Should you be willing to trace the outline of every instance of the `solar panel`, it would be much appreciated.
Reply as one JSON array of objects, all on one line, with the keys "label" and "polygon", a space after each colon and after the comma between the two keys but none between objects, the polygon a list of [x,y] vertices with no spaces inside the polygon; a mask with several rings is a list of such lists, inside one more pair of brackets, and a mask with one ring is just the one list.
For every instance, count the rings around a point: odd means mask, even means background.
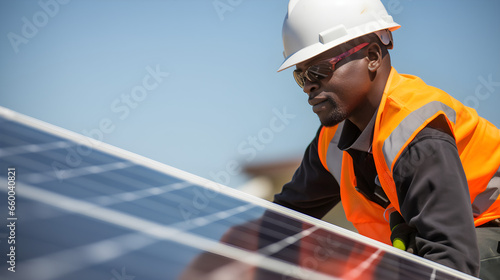
[{"label": "solar panel", "polygon": [[0,251],[2,257],[0,279],[73,279],[139,280],[144,279],[414,279],[477,279],[467,275],[396,249],[343,229],[160,163],[62,129],[0,107],[0,197],[2,229],[0,239]]}]

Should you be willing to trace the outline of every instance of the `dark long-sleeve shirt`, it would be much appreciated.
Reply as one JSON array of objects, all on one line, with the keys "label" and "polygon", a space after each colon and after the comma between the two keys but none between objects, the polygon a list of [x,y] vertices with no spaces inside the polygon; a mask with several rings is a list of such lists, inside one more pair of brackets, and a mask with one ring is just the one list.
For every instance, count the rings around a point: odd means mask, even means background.
[{"label": "dark long-sleeve shirt", "polygon": [[[479,256],[467,180],[458,153],[454,138],[440,120],[436,120],[421,131],[406,148],[402,153],[395,164],[393,171],[401,212],[405,222],[417,230],[416,242],[418,255],[472,275],[477,275],[479,270]],[[318,154],[319,132],[306,150],[302,163],[295,173],[291,181],[284,186],[281,193],[275,195],[274,202],[317,218],[321,218],[340,201],[340,191],[339,182],[323,167]],[[385,194],[381,193],[371,149],[374,118],[363,132],[346,119],[338,146],[352,157],[358,190],[369,199],[385,207],[389,204],[384,200]]]}]

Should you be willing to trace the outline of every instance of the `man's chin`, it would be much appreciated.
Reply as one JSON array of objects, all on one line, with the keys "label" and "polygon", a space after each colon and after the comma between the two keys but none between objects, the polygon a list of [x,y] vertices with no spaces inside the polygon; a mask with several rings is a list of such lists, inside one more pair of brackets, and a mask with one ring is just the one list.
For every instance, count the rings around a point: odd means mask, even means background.
[{"label": "man's chin", "polygon": [[345,120],[347,118],[347,114],[342,110],[338,107],[336,103],[330,100],[327,102],[331,105],[329,106],[329,110],[322,110],[316,113],[322,125],[326,127],[332,127],[337,125],[341,122]]},{"label": "man's chin", "polygon": [[341,122],[345,120],[345,118],[339,117],[331,117],[324,120],[320,118],[320,121],[323,126],[328,127],[332,127],[337,125]]}]

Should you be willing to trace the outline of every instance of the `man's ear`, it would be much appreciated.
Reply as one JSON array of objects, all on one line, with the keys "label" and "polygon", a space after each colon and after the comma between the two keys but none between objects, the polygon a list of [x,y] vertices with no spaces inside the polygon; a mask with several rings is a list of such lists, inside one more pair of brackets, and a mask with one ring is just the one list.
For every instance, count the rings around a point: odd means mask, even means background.
[{"label": "man's ear", "polygon": [[367,57],[369,61],[368,64],[368,70],[373,73],[377,73],[376,72],[381,66],[383,57],[382,50],[378,44],[376,43],[372,43],[368,46],[367,51]]}]

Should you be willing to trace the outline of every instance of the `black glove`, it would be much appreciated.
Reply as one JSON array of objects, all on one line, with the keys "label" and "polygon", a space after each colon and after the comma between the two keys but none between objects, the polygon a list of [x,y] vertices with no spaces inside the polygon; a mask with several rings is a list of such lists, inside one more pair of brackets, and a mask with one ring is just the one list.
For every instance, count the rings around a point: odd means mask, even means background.
[{"label": "black glove", "polygon": [[392,232],[390,238],[392,243],[394,247],[398,248],[413,254],[417,254],[417,251],[415,239],[417,232],[415,228],[410,226],[405,222],[403,218],[399,213],[396,211],[390,214],[390,226]]}]

